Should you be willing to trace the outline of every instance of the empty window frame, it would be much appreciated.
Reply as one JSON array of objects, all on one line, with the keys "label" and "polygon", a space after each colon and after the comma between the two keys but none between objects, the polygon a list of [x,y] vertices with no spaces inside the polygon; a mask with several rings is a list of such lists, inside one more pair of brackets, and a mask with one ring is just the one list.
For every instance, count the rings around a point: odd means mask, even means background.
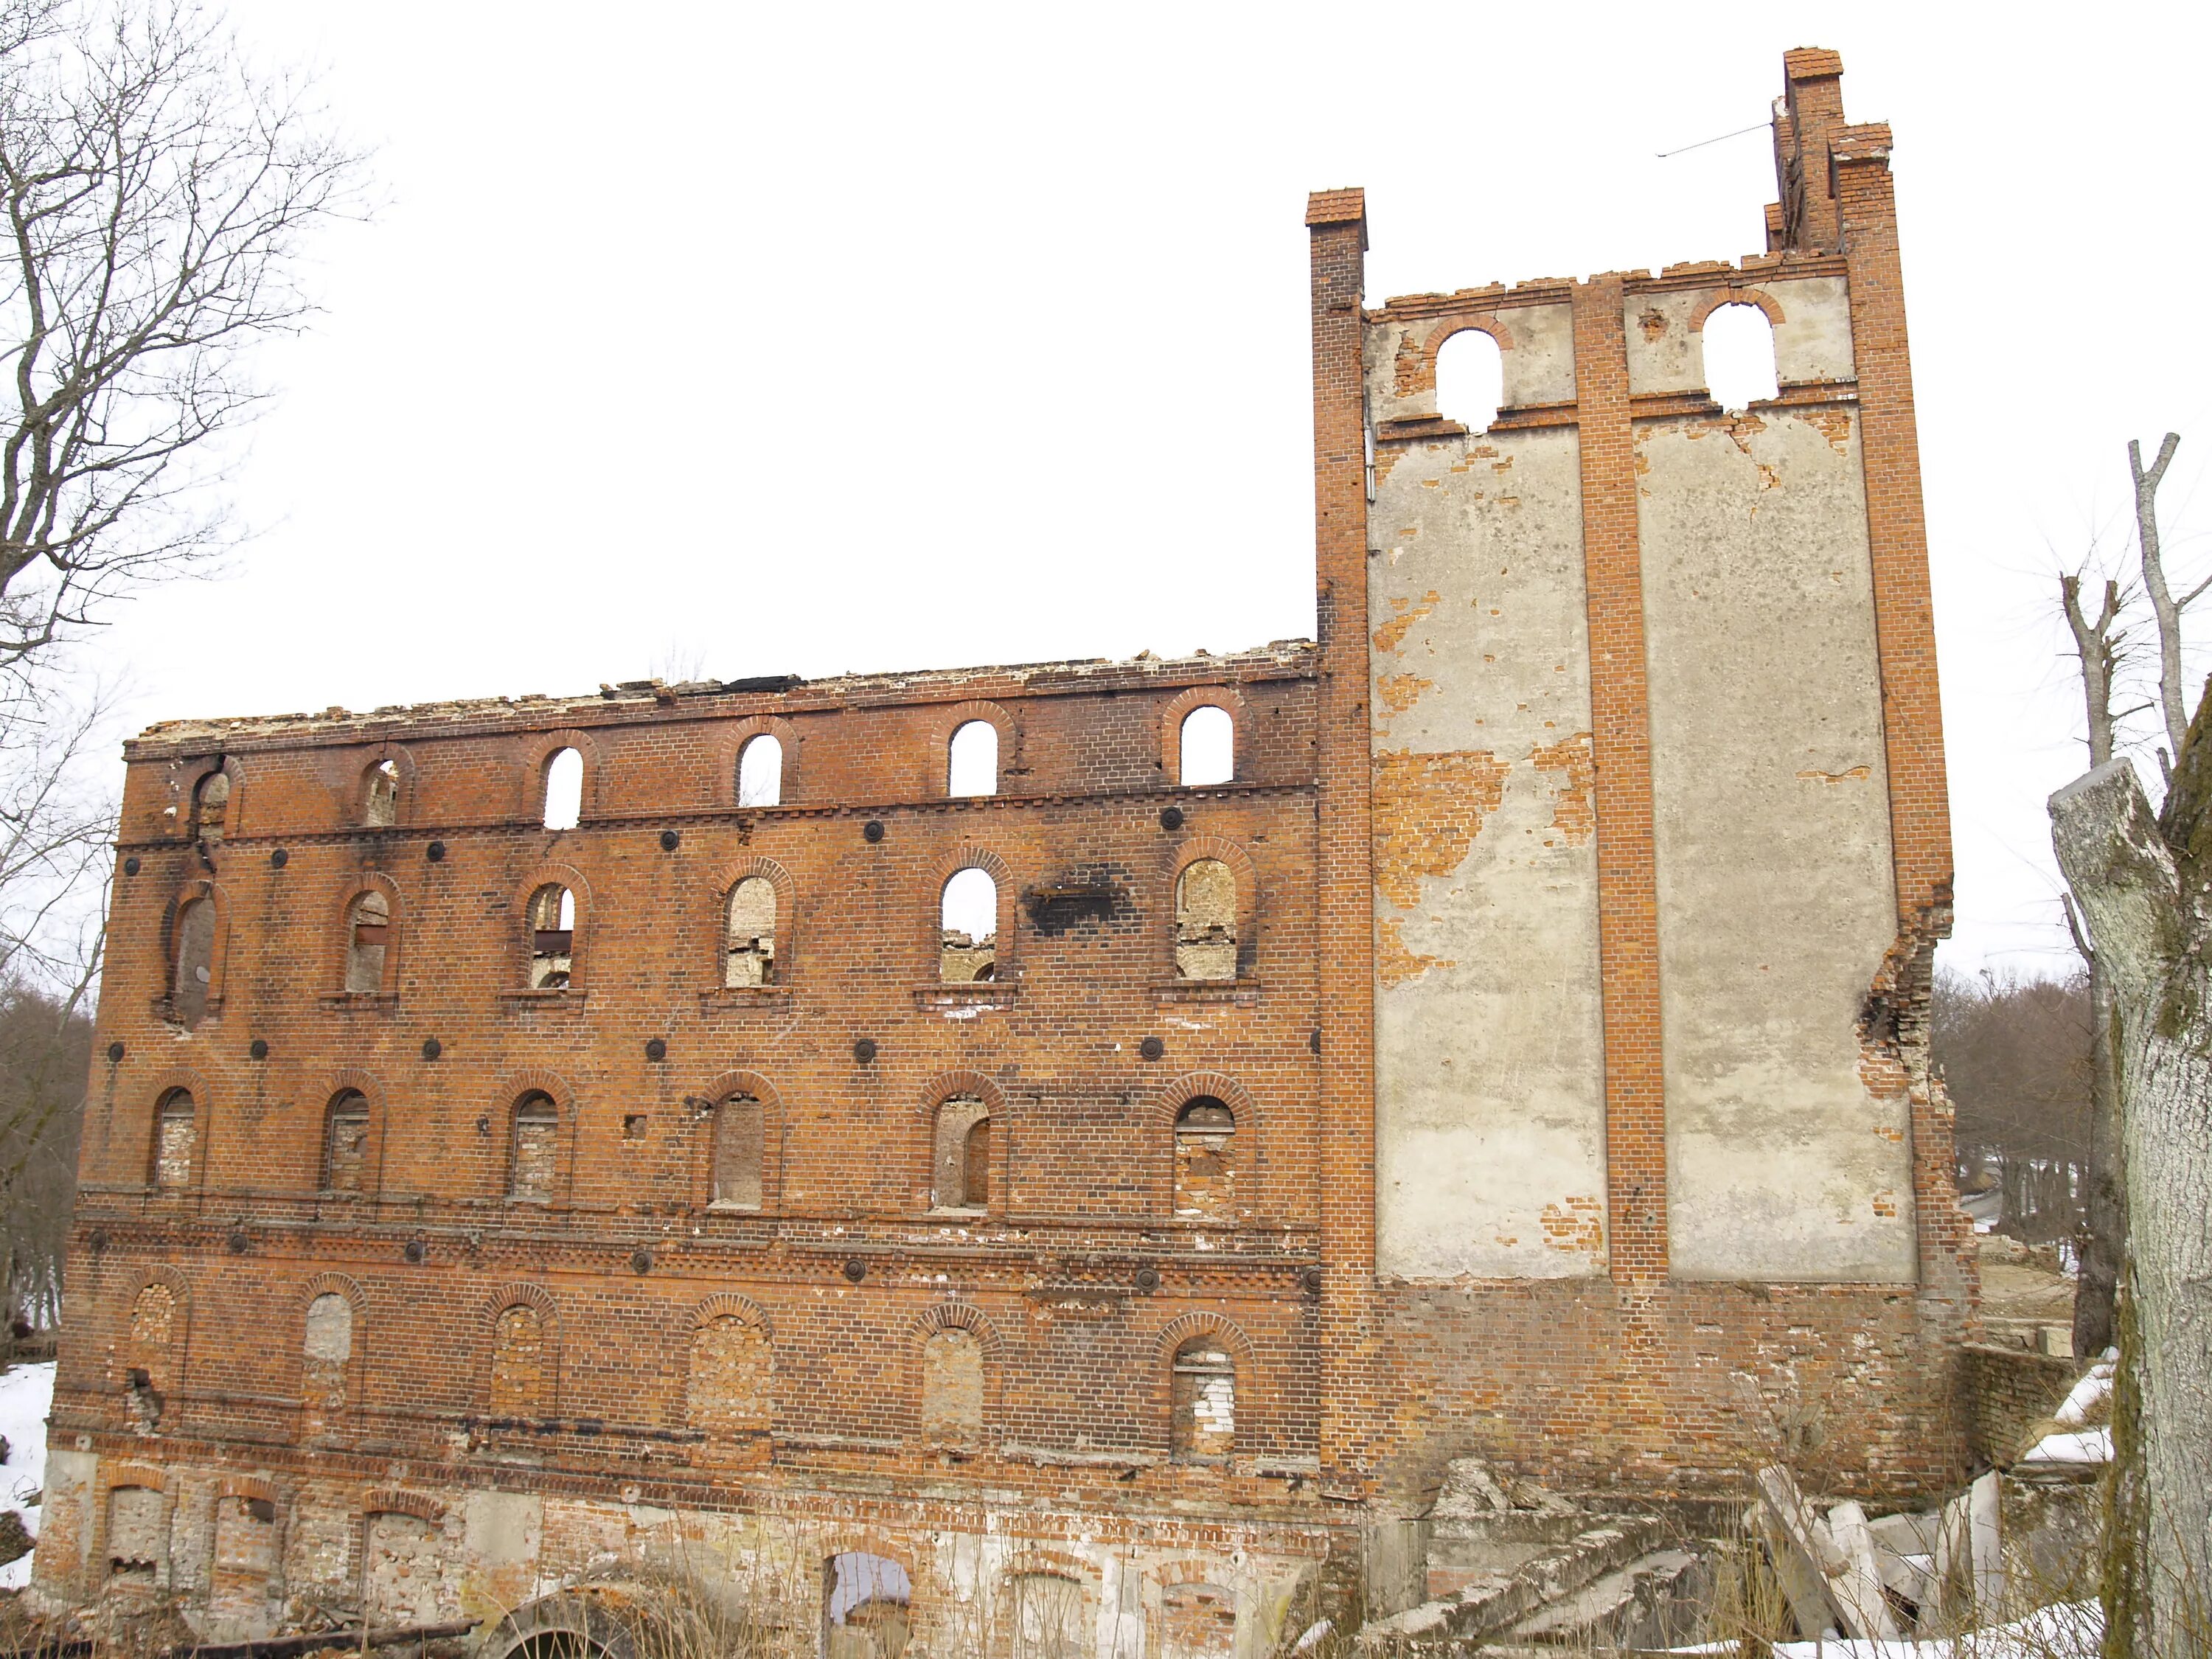
[{"label": "empty window frame", "polygon": [[948,793],[956,797],[992,796],[998,793],[999,734],[996,726],[989,721],[978,720],[962,723],[951,736],[948,757]]},{"label": "empty window frame", "polygon": [[1203,1095],[1189,1100],[1179,1111],[1174,1127],[1174,1194],[1176,1215],[1182,1218],[1216,1220],[1231,1220],[1236,1213],[1235,1119],[1231,1108],[1216,1097]]},{"label": "empty window frame", "polygon": [[1219,859],[1199,859],[1186,866],[1176,880],[1175,914],[1175,957],[1177,976],[1199,981],[1229,981],[1237,977],[1237,879],[1230,866]]},{"label": "empty window frame", "polygon": [[1436,365],[1437,408],[1441,417],[1464,424],[1469,433],[1484,433],[1493,424],[1504,401],[1503,358],[1498,341],[1482,329],[1466,328],[1450,336],[1438,349]]},{"label": "empty window frame", "polygon": [[160,1101],[156,1113],[150,1170],[151,1184],[160,1190],[174,1191],[190,1188],[193,1178],[198,1141],[195,1101],[189,1091],[180,1088],[169,1091]]},{"label": "empty window frame", "polygon": [[583,761],[580,753],[573,747],[561,749],[548,759],[544,769],[543,824],[549,830],[562,830],[575,828],[580,821],[583,781]]},{"label": "empty window frame", "polygon": [[175,957],[172,981],[173,1016],[187,1029],[196,1025],[204,1017],[212,993],[212,970],[216,917],[213,901],[204,896],[188,900],[176,911],[173,925]]},{"label": "empty window frame", "polygon": [[344,990],[350,994],[372,994],[382,991],[390,930],[390,906],[385,894],[371,889],[358,895],[349,908]]},{"label": "empty window frame", "polygon": [[564,989],[570,985],[574,962],[575,908],[572,891],[555,883],[538,888],[532,895],[527,906],[531,942],[528,987],[532,989]]},{"label": "empty window frame", "polygon": [[370,1117],[369,1102],[360,1091],[347,1089],[336,1095],[327,1105],[320,1185],[323,1191],[359,1193],[366,1188]]},{"label": "empty window frame", "polygon": [[373,763],[364,774],[362,790],[362,822],[368,827],[388,827],[396,824],[399,778],[396,763],[388,758]]},{"label": "empty window frame", "polygon": [[1725,410],[1737,413],[1756,402],[1771,400],[1778,394],[1773,328],[1765,313],[1756,305],[1732,301],[1717,307],[1706,316],[1700,331],[1707,393]]},{"label": "empty window frame", "polygon": [[195,787],[193,805],[193,832],[196,839],[211,843],[221,842],[228,828],[228,811],[233,788],[232,781],[227,773],[218,769],[204,776]]},{"label": "empty window frame", "polygon": [[757,1209],[762,1205],[764,1113],[762,1102],[752,1095],[736,1092],[714,1107],[713,1118],[710,1204],[719,1208]]},{"label": "empty window frame", "polygon": [[1178,732],[1178,783],[1185,787],[1224,784],[1233,781],[1235,769],[1235,722],[1229,711],[1210,703],[1193,708],[1184,716]]},{"label": "empty window frame", "polygon": [[542,1203],[550,1200],[554,1188],[558,1150],[559,1114],[555,1100],[543,1091],[532,1091],[520,1098],[513,1112],[507,1190],[508,1198],[516,1201]]},{"label": "empty window frame", "polygon": [[776,983],[775,965],[777,896],[773,881],[757,874],[737,882],[729,893],[726,908],[725,986],[730,988],[759,987]]},{"label": "empty window frame", "polygon": [[937,1209],[981,1212],[988,1206],[990,1185],[992,1141],[988,1106],[973,1097],[956,1097],[941,1103],[937,1110],[933,1152],[933,1206]]},{"label": "empty window frame", "polygon": [[738,773],[738,805],[741,807],[772,807],[781,805],[782,748],[780,740],[773,735],[761,734],[746,740],[740,752]]},{"label": "empty window frame", "polygon": [[998,886],[988,872],[971,866],[957,872],[947,880],[940,898],[940,980],[947,984],[991,981],[997,976]]},{"label": "empty window frame", "polygon": [[907,1652],[913,1586],[907,1571],[895,1560],[866,1552],[847,1552],[826,1558],[823,1569],[823,1628],[819,1651],[831,1659],[898,1659]]},{"label": "empty window frame", "polygon": [[1170,1446],[1175,1459],[1188,1462],[1222,1462],[1230,1457],[1234,1443],[1236,1377],[1233,1356],[1218,1338],[1209,1334],[1189,1338],[1178,1347],[1173,1358],[1170,1383]]}]

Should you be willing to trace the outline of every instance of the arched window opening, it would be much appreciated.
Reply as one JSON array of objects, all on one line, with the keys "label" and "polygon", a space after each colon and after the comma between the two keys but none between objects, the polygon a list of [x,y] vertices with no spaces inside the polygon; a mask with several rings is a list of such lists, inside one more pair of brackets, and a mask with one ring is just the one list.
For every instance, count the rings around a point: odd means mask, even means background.
[{"label": "arched window opening", "polygon": [[731,1439],[766,1434],[771,1427],[771,1349],[766,1334],[757,1322],[738,1315],[726,1313],[704,1322],[693,1336],[687,1409],[690,1425],[714,1438]]},{"label": "arched window opening", "polygon": [[335,1292],[325,1292],[312,1300],[307,1312],[302,1353],[301,1394],[310,1435],[320,1431],[343,1413],[347,1402],[347,1384],[353,1349],[353,1310],[348,1297]]},{"label": "arched window opening", "polygon": [[232,781],[227,773],[219,769],[203,776],[194,790],[193,822],[195,838],[210,843],[219,843],[227,833],[228,808],[233,788]]},{"label": "arched window opening", "polygon": [[411,1514],[380,1510],[366,1517],[363,1542],[363,1622],[385,1628],[421,1626],[434,1621],[439,1613],[439,1587],[444,1578],[443,1540],[429,1522]]},{"label": "arched window opening", "polygon": [[944,1101],[938,1109],[933,1159],[933,1206],[939,1209],[982,1211],[988,1204],[991,1154],[990,1122],[988,1106],[979,1099],[962,1096]]},{"label": "arched window opening", "polygon": [[995,879],[985,870],[969,866],[955,873],[945,884],[941,898],[940,928],[941,953],[940,976],[945,983],[963,983],[994,980],[996,975],[996,934],[998,925],[998,891]]},{"label": "arched window opening", "polygon": [[995,726],[986,720],[969,720],[955,730],[949,744],[948,793],[956,797],[994,795],[998,791],[999,735]]},{"label": "arched window opening", "polygon": [[388,827],[396,823],[399,781],[397,763],[388,758],[374,763],[364,775],[363,798],[363,823],[369,827]]},{"label": "arched window opening", "polygon": [[345,991],[354,994],[373,994],[381,991],[389,934],[390,913],[388,901],[383,893],[372,890],[359,894],[349,909]]},{"label": "arched window opening", "polygon": [[781,804],[782,749],[779,739],[774,735],[762,734],[747,740],[740,753],[738,780],[738,805],[741,807],[773,807]]},{"label": "arched window opening", "polygon": [[1180,726],[1178,782],[1185,787],[1229,783],[1234,777],[1234,720],[1228,711],[1214,705],[1202,705],[1188,712]]},{"label": "arched window opening", "polygon": [[212,993],[212,962],[216,929],[216,910],[211,900],[203,897],[189,900],[177,910],[174,925],[176,960],[173,981],[172,1003],[174,1018],[187,1029],[194,1027],[204,1018]]},{"label": "arched window opening", "polygon": [[1024,1572],[1013,1575],[1009,1582],[1009,1659],[1085,1659],[1096,1650],[1086,1626],[1083,1588],[1079,1581],[1059,1573]]},{"label": "arched window opening", "polygon": [[1184,1583],[1164,1587],[1162,1595],[1163,1650],[1172,1659],[1234,1659],[1237,1620],[1235,1592],[1224,1587],[1205,1583]]},{"label": "arched window opening", "polygon": [[519,1418],[543,1416],[550,1396],[549,1371],[550,1362],[543,1316],[535,1307],[518,1303],[501,1310],[495,1323],[489,1409],[494,1417]]},{"label": "arched window opening", "polygon": [[913,1589],[907,1571],[893,1559],[864,1552],[847,1552],[826,1559],[823,1571],[823,1622],[821,1650],[830,1659],[900,1659],[907,1649]]},{"label": "arched window opening", "polygon": [[360,1192],[366,1187],[367,1152],[370,1123],[369,1103],[361,1091],[348,1088],[333,1097],[327,1107],[321,1187],[325,1192]]},{"label": "arched window opening", "polygon": [[1225,861],[1201,858],[1187,866],[1178,878],[1176,895],[1175,952],[1178,977],[1203,981],[1233,981],[1237,973],[1237,886],[1234,873]]},{"label": "arched window opening", "polygon": [[158,1106],[152,1170],[153,1184],[159,1189],[174,1191],[189,1188],[192,1182],[197,1148],[196,1110],[193,1097],[186,1089],[168,1091]]},{"label": "arched window opening", "polygon": [[1758,306],[1732,301],[1716,308],[1705,318],[1701,331],[1707,393],[1725,410],[1737,413],[1755,402],[1771,400],[1778,394],[1772,325]]},{"label": "arched window opening", "polygon": [[513,1119],[508,1195],[513,1200],[541,1203],[550,1201],[554,1188],[559,1122],[557,1107],[551,1097],[540,1091],[525,1095],[515,1105]]},{"label": "arched window opening", "polygon": [[762,1203],[764,1116],[762,1103],[753,1096],[738,1092],[723,1100],[714,1110],[711,1204],[723,1207],[757,1209]]},{"label": "arched window opening", "polygon": [[165,1493],[154,1488],[133,1486],[114,1487],[109,1494],[107,1520],[107,1577],[111,1583],[138,1587],[149,1593],[155,1590],[168,1561],[168,1516]]},{"label": "arched window opening", "polygon": [[982,1346],[973,1332],[955,1326],[933,1331],[922,1345],[921,1429],[925,1440],[939,1443],[972,1444],[981,1437],[983,1425],[984,1369]]},{"label": "arched window opening", "polygon": [[725,986],[733,988],[766,986],[775,982],[775,935],[778,899],[773,882],[764,876],[752,876],[738,882],[728,894]]},{"label": "arched window opening", "polygon": [[1225,1461],[1233,1449],[1236,1379],[1233,1358],[1217,1337],[1204,1335],[1185,1340],[1174,1355],[1171,1379],[1171,1449],[1176,1459],[1190,1462]]},{"label": "arched window opening", "polygon": [[1228,1221],[1235,1217],[1234,1115],[1224,1102],[1202,1095],[1188,1102],[1178,1113],[1174,1127],[1175,1179],[1175,1212],[1180,1217]]},{"label": "arched window opening", "polygon": [[1441,417],[1462,423],[1470,433],[1484,433],[1493,424],[1504,403],[1502,354],[1496,340],[1482,329],[1468,328],[1450,336],[1438,350],[1436,365],[1437,404]]},{"label": "arched window opening", "polygon": [[550,884],[534,891],[528,904],[528,918],[532,933],[532,953],[528,983],[532,989],[563,989],[570,984],[573,968],[575,908],[573,894],[563,886]]},{"label": "arched window opening", "polygon": [[579,750],[571,747],[559,750],[546,762],[544,775],[544,828],[553,831],[575,828],[580,822],[583,780],[583,759]]}]

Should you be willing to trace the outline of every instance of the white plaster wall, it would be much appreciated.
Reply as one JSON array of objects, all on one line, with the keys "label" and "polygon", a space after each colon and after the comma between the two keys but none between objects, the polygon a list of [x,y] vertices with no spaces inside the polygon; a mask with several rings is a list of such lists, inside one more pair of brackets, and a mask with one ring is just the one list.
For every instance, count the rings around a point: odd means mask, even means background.
[{"label": "white plaster wall", "polygon": [[[1494,301],[1470,302],[1466,315],[1482,315],[1506,334],[1500,352],[1502,405],[1505,407],[1563,404],[1575,398],[1571,306],[1567,303],[1499,306]],[[1400,398],[1396,391],[1395,358],[1405,346],[1419,350],[1445,319],[1420,317],[1403,322],[1387,321],[1367,329],[1364,352],[1371,423],[1438,415],[1434,385]]]},{"label": "white plaster wall", "polygon": [[[1819,380],[1848,380],[1855,376],[1845,283],[1842,278],[1824,276],[1737,283],[1735,287],[1766,293],[1784,312],[1784,320],[1773,330],[1778,382],[1784,385]],[[1717,283],[1713,288],[1628,295],[1623,308],[1632,394],[1695,392],[1706,389],[1702,331],[1692,328],[1691,320],[1726,283]]]},{"label": "white plaster wall", "polygon": [[1906,1102],[1863,1084],[1855,1018],[1896,929],[1870,569],[1855,408],[1838,404],[1797,415],[1646,422],[1637,434],[1654,789],[1673,1272],[1686,1278],[1910,1282],[1916,1271]]},{"label": "white plaster wall", "polygon": [[[1571,428],[1544,428],[1412,445],[1382,476],[1369,522],[1380,555],[1370,562],[1376,805],[1378,1268],[1412,1279],[1589,1275],[1604,1272],[1604,1124],[1594,842],[1589,830],[1589,697],[1577,439]],[[1531,402],[1572,395],[1571,338],[1560,315],[1531,325],[1505,357],[1509,384]],[[1370,386],[1386,394],[1393,370],[1386,349],[1371,356]]]}]

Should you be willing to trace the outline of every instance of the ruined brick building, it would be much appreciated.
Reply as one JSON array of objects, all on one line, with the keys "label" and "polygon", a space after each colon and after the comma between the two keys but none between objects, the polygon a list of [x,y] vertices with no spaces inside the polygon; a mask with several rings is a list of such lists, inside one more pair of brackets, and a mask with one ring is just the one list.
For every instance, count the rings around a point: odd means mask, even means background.
[{"label": "ruined brick building", "polygon": [[[1914,416],[1886,126],[1844,124],[1834,53],[1789,53],[1765,252],[1743,260],[1363,302],[1361,192],[1310,198],[1318,639],[1219,657],[607,689],[598,695],[158,726],[131,744],[36,1585],[54,1601],[173,1589],[211,1632],[253,1633],[321,1601],[393,1626],[495,1613],[678,1547],[761,1583],[830,1652],[1261,1654],[1316,1587],[1385,1609],[1407,1596],[1395,1557],[1449,1459],[1471,1455],[1570,1492],[1711,1490],[1783,1437],[1870,1492],[1926,1489],[1958,1472],[1957,1353],[1976,1296],[1923,1032],[1930,951],[1947,926],[1950,862]],[[1728,307],[1771,330],[1777,395],[1729,413],[1707,395],[1701,331]],[[1437,411],[1439,349],[1471,330],[1496,343],[1504,398],[1484,430]],[[1234,759],[1212,775],[1183,749],[1228,726]]]}]

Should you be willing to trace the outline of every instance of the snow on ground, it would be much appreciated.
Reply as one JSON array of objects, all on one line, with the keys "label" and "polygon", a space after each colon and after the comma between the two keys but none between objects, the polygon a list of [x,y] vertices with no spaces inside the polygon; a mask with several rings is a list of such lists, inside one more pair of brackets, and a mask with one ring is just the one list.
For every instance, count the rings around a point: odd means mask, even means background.
[{"label": "snow on ground", "polygon": [[2108,1406],[2116,1369],[2117,1355],[2111,1350],[2078,1381],[2053,1415],[2055,1420],[2067,1428],[2081,1428],[2087,1424],[2094,1411]]},{"label": "snow on ground", "polygon": [[2027,1463],[2059,1463],[2087,1464],[2108,1462],[2112,1459],[2112,1433],[2108,1426],[2050,1434],[2037,1443],[2021,1461]]},{"label": "snow on ground", "polygon": [[2101,1649],[2102,1614],[2098,1603],[2093,1601],[2042,1608],[2019,1620],[1953,1638],[1889,1640],[1832,1639],[1778,1643],[1771,1649],[1776,1659],[2097,1659]]},{"label": "snow on ground", "polygon": [[[0,1435],[4,1435],[9,1449],[4,1468],[0,1468],[0,1506],[20,1514],[26,1529],[35,1538],[40,1524],[40,1510],[33,1501],[42,1494],[45,1480],[46,1419],[51,1410],[56,1366],[49,1363],[16,1365],[0,1376]],[[29,1583],[33,1557],[28,1554],[0,1568],[0,1589],[20,1589]]]}]

